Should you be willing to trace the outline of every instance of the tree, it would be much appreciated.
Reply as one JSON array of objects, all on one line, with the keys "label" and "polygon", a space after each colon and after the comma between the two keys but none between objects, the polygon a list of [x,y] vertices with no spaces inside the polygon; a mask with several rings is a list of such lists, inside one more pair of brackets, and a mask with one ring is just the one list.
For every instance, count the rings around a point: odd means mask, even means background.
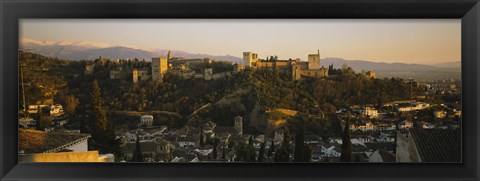
[{"label": "tree", "polygon": [[265,149],[265,144],[267,143],[263,142],[265,143],[262,143],[260,148],[258,157],[257,161],[259,162],[263,162],[264,161]]},{"label": "tree", "polygon": [[346,122],[343,134],[342,141],[342,146],[341,161],[344,162],[350,162],[352,158],[352,145],[351,141],[349,120],[350,118],[350,112],[346,121]]},{"label": "tree", "polygon": [[213,142],[210,135],[206,135],[205,144],[206,145],[214,145],[216,140],[213,140]]},{"label": "tree", "polygon": [[342,63],[342,69],[341,67],[342,71],[342,72],[346,72],[348,70],[349,66],[348,65],[344,63],[343,65]]},{"label": "tree", "polygon": [[225,144],[222,144],[222,158],[225,162],[226,158],[226,151]]},{"label": "tree", "polygon": [[98,84],[97,80],[94,80],[92,84],[91,101],[91,108],[88,115],[92,115],[89,128],[90,126],[90,131],[92,135],[93,140],[96,145],[99,146],[99,152],[103,153],[119,152],[117,141],[115,139],[115,135],[113,129],[113,125],[107,121],[106,110],[104,109],[100,86]]},{"label": "tree", "polygon": [[52,122],[51,118],[49,114],[49,109],[46,107],[42,108],[40,108],[37,115],[37,120],[36,129],[39,130],[46,131],[44,130],[50,126]]},{"label": "tree", "polygon": [[205,145],[204,140],[203,131],[201,131],[199,137],[199,143],[200,147],[204,147]]},{"label": "tree", "polygon": [[307,144],[305,144],[304,146],[305,150],[304,148],[304,155],[303,153],[304,158],[304,162],[310,162],[312,157],[311,153],[312,151],[311,147]]},{"label": "tree", "polygon": [[136,143],[136,147],[133,153],[133,161],[136,162],[143,162],[143,160],[144,162],[142,153],[141,149],[138,134],[137,136]]},{"label": "tree", "polygon": [[256,155],[254,147],[251,145],[247,144],[243,141],[239,141],[236,145],[235,147],[236,151],[236,157],[238,161],[254,162],[256,158]]},{"label": "tree", "polygon": [[93,109],[92,114],[94,122],[94,126],[97,130],[94,131],[104,132],[107,130],[108,124],[107,118],[106,115],[106,111],[104,110],[102,97],[101,94],[101,90],[100,88],[97,80],[93,80],[95,81],[92,84],[92,91],[91,95],[92,107]]},{"label": "tree", "polygon": [[250,136],[249,139],[249,145],[252,146],[253,146],[253,136]]},{"label": "tree", "polygon": [[359,154],[356,154],[355,156],[355,160],[353,161],[357,162],[361,162],[361,159]]},{"label": "tree", "polygon": [[79,104],[80,103],[78,98],[77,98],[73,95],[69,95],[65,97],[65,111],[68,116],[70,116],[74,114],[76,110],[76,109]]},{"label": "tree", "polygon": [[276,150],[275,154],[274,161],[279,162],[289,162],[290,150],[289,151],[290,136],[289,131],[287,126],[284,126],[284,135],[283,142],[279,149]]},{"label": "tree", "polygon": [[294,158],[294,162],[302,162],[306,161],[304,159],[305,155],[304,157],[304,132],[303,123],[302,126],[298,126],[298,131],[297,129],[295,140],[296,140],[295,143]]},{"label": "tree", "polygon": [[214,144],[213,147],[212,156],[213,158],[211,159],[216,160],[218,155],[217,154],[217,144]]}]

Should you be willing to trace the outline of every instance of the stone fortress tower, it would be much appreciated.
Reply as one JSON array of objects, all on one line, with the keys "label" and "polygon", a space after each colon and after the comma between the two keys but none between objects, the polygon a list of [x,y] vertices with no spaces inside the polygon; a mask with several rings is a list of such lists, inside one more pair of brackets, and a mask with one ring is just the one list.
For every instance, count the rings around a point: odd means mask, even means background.
[{"label": "stone fortress tower", "polygon": [[165,58],[152,58],[152,64],[151,62],[152,72],[152,80],[162,80],[164,75],[168,69],[168,60]]},{"label": "stone fortress tower", "polygon": [[258,60],[258,54],[250,52],[243,52],[243,64],[247,67],[251,67],[255,66],[255,64]]},{"label": "stone fortress tower", "polygon": [[317,54],[309,54],[308,57],[308,69],[311,70],[316,70],[320,69],[320,55],[319,50],[317,50]]},{"label": "stone fortress tower", "polygon": [[317,50],[317,54],[309,54],[308,57],[308,62],[302,62],[295,64],[297,65],[292,65],[292,80],[300,80],[300,79],[309,77],[310,78],[315,78],[328,77],[328,68],[321,67],[320,64],[320,54],[319,50]]},{"label": "stone fortress tower", "polygon": [[234,127],[237,131],[239,135],[242,135],[243,133],[243,124],[242,117],[240,116],[236,116],[234,119]]}]

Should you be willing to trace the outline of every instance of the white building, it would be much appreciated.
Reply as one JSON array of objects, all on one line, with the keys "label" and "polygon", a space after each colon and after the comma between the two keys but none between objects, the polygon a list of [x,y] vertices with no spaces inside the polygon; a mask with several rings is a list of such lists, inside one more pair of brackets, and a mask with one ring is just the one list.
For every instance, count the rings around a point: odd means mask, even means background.
[{"label": "white building", "polygon": [[377,118],[378,116],[378,110],[374,109],[376,108],[369,107],[365,107],[364,115],[369,117],[372,118]]},{"label": "white building", "polygon": [[140,117],[140,126],[152,126],[153,124],[154,117],[151,115],[144,115]]},{"label": "white building", "polygon": [[50,115],[55,116],[59,116],[64,114],[63,107],[62,105],[58,104],[54,105],[51,105],[50,108]]},{"label": "white building", "polygon": [[433,113],[435,117],[435,118],[442,119],[440,118],[445,118],[447,116],[447,112],[442,110],[440,111],[434,111],[434,113]]},{"label": "white building", "polygon": [[428,103],[422,102],[417,102],[415,103],[414,103],[409,106],[400,107],[399,106],[398,111],[403,112],[412,111],[421,110],[429,107],[430,105]]}]

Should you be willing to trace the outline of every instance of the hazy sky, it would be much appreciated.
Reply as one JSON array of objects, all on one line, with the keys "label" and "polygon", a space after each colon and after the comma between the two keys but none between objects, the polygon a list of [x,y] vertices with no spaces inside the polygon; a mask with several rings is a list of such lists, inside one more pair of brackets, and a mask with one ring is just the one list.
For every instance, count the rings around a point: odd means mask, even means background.
[{"label": "hazy sky", "polygon": [[32,20],[20,20],[20,38],[26,38],[42,41],[96,42],[109,44],[113,46],[127,46],[147,49],[162,49],[181,50],[193,53],[204,53],[214,55],[230,55],[242,57],[242,52],[249,51],[258,53],[260,58],[276,54],[280,59],[296,58],[307,59],[307,54],[314,53],[319,49],[322,58],[329,57],[337,57],[355,60],[366,60],[380,62],[396,62],[430,64],[456,61],[460,61],[461,56],[461,19],[431,20],[269,20],[180,20],[176,19],[164,20],[83,20],[74,19],[62,20]]}]

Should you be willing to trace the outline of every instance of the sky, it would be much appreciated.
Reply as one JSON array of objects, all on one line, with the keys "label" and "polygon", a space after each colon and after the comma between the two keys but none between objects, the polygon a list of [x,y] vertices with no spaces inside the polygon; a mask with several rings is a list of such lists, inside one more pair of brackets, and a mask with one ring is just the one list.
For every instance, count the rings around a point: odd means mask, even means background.
[{"label": "sky", "polygon": [[276,55],[281,59],[298,58],[306,61],[308,54],[313,54],[320,50],[321,58],[335,57],[353,60],[365,60],[377,62],[433,64],[460,61],[461,57],[461,19],[453,19],[378,20],[372,19],[353,20],[319,19],[308,19],[300,20],[296,19],[282,20],[210,19],[199,20],[191,19],[150,19],[146,20],[130,19],[118,19],[114,20],[100,19],[21,19],[20,24],[20,38],[26,38],[41,41],[93,42],[107,44],[113,46],[126,46],[149,50],[156,49],[165,49],[185,51],[191,53],[203,53],[213,55],[229,55],[242,57],[242,52],[250,51],[258,54],[260,58]]}]

